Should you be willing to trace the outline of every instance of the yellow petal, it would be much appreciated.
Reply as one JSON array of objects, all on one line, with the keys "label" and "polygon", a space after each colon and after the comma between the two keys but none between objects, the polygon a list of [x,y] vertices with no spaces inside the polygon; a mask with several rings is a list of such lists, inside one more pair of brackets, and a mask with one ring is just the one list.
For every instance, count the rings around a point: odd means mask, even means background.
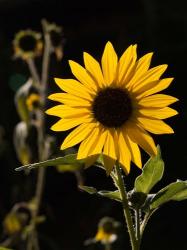
[{"label": "yellow petal", "polygon": [[174,97],[168,95],[162,94],[154,94],[156,95],[149,96],[141,99],[138,103],[139,105],[143,107],[154,108],[162,108],[167,106],[177,101],[178,101],[178,99]]},{"label": "yellow petal", "polygon": [[56,105],[58,106],[53,106],[55,107],[50,108],[44,112],[47,113],[45,114],[61,117],[62,119],[64,105]]},{"label": "yellow petal", "polygon": [[119,60],[118,67],[118,81],[120,84],[121,85],[127,84],[128,86],[129,79],[133,76],[132,72],[134,72],[136,64],[137,55],[136,50],[137,46],[136,45],[132,45],[127,48],[127,49],[123,54]]},{"label": "yellow petal", "polygon": [[77,126],[82,123],[87,123],[92,122],[91,118],[89,116],[85,116],[85,117],[76,118],[75,120],[75,118],[71,119],[61,119],[51,127],[51,130],[56,131],[65,131]]},{"label": "yellow petal", "polygon": [[155,156],[157,153],[157,149],[155,144],[151,136],[142,128],[138,126],[134,123],[130,123],[129,121],[129,123],[126,127],[128,135],[132,141],[140,146],[145,151],[151,156]]},{"label": "yellow petal", "polygon": [[88,88],[95,92],[96,92],[97,88],[97,85],[92,78],[88,73],[85,68],[82,67],[82,66],[75,62],[71,60],[69,60],[69,64],[72,72],[75,77],[83,84]]},{"label": "yellow petal", "polygon": [[119,131],[118,133],[118,137],[119,153],[119,161],[123,168],[126,174],[128,174],[130,171],[131,155],[131,154],[127,145],[126,141],[122,132],[123,131]]},{"label": "yellow petal", "polygon": [[90,114],[90,110],[87,108],[73,108],[66,105],[58,105],[56,106],[55,106],[51,108],[46,111],[46,114],[60,117],[61,118],[71,118],[75,117],[74,118],[82,116],[88,115]]},{"label": "yellow petal", "polygon": [[158,80],[165,71],[167,69],[168,65],[164,64],[165,65],[160,65],[153,68],[152,68],[145,73],[141,78],[141,79],[138,80],[133,83],[133,88],[134,88],[138,85],[142,85],[142,86],[147,84],[148,83],[153,81]]},{"label": "yellow petal", "polygon": [[48,96],[48,99],[63,103],[71,107],[89,107],[91,106],[91,102],[87,100],[82,98],[83,97],[79,97],[66,93],[56,93],[54,94],[50,94],[52,95]]},{"label": "yellow petal", "polygon": [[83,159],[88,157],[89,156],[97,154],[100,154],[102,150],[103,146],[105,142],[106,136],[106,131],[102,131],[104,130],[100,127],[102,126],[97,126],[99,127],[95,127],[90,134],[80,145],[78,152],[77,159]]},{"label": "yellow petal", "polygon": [[137,99],[142,99],[140,98],[145,97],[154,94],[163,90],[169,87],[169,86],[173,80],[173,78],[167,78],[163,79],[150,82],[146,83],[148,84],[143,84],[145,83],[135,86],[137,87],[132,89],[133,93],[135,93]]},{"label": "yellow petal", "polygon": [[117,146],[116,146],[118,143],[117,138],[115,133],[116,133],[114,129],[108,129],[107,132],[107,136],[103,151],[103,154],[106,155],[107,155],[113,159],[117,159]]},{"label": "yellow petal", "polygon": [[131,80],[130,79],[129,85],[133,85],[136,81],[141,80],[141,77],[146,73],[150,66],[152,55],[153,57],[153,53],[149,53],[145,55],[138,60],[136,64],[136,68],[134,74],[134,75]]},{"label": "yellow petal", "polygon": [[108,85],[110,85],[113,81],[115,77],[116,73],[117,63],[118,59],[115,51],[111,43],[109,42],[107,42],[107,43],[104,50],[102,58],[102,67],[103,75],[105,80],[105,84]]},{"label": "yellow petal", "polygon": [[153,109],[149,108],[141,109],[139,111],[140,115],[146,116],[152,118],[161,119],[165,119],[173,116],[178,114],[179,113],[175,110],[169,107],[164,107],[166,108],[157,109]]},{"label": "yellow petal", "polygon": [[143,117],[137,117],[137,119],[140,123],[143,128],[150,132],[154,134],[169,134],[174,133],[173,129],[171,127],[161,120],[155,119],[151,119]]},{"label": "yellow petal", "polygon": [[71,147],[79,143],[85,139],[91,132],[95,126],[95,124],[93,123],[88,123],[90,124],[84,123],[83,123],[72,131],[65,139],[61,146],[61,150],[63,150],[67,148]]},{"label": "yellow petal", "polygon": [[84,53],[83,55],[84,59],[84,63],[86,68],[92,76],[93,79],[98,83],[99,87],[102,87],[104,84],[104,80],[100,65],[99,64],[92,56],[85,52]]},{"label": "yellow petal", "polygon": [[54,79],[57,85],[64,91],[68,93],[79,97],[84,98],[90,101],[93,99],[89,93],[90,90],[85,86],[79,82],[73,79],[64,79],[56,78]]},{"label": "yellow petal", "polygon": [[104,155],[103,153],[104,168],[105,166],[107,176],[109,176],[114,167],[114,166],[116,162],[116,161],[117,160],[113,159],[107,155]]},{"label": "yellow petal", "polygon": [[135,164],[135,165],[141,169],[142,167],[141,155],[140,150],[137,144],[138,143],[133,142],[129,137],[127,134],[127,132],[125,132],[124,130],[122,131],[126,142],[128,147],[131,154],[131,159]]}]

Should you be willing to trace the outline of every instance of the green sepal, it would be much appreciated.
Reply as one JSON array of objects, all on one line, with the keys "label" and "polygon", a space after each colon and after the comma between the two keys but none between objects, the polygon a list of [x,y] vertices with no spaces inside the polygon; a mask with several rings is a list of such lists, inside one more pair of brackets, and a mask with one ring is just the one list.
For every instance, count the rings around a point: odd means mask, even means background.
[{"label": "green sepal", "polygon": [[75,167],[77,169],[79,167],[83,167],[84,163],[84,160],[78,160],[76,159],[77,155],[75,154],[70,154],[65,156],[52,159],[51,159],[44,161],[31,164],[30,164],[16,168],[16,169],[14,170],[19,171],[27,169],[31,169],[41,167],[55,166],[64,165],[71,165]]},{"label": "green sepal", "polygon": [[136,178],[135,183],[135,191],[143,193],[148,194],[150,191],[158,181],[160,181],[163,175],[164,169],[164,163],[161,157],[161,153],[160,148],[161,147],[157,146],[157,154],[155,157],[151,157],[146,163],[143,168],[142,173],[141,175]]},{"label": "green sepal", "polygon": [[150,204],[150,209],[152,210],[156,209],[160,206],[167,202],[172,200],[174,201],[178,201],[182,200],[187,199],[187,181],[179,181],[172,183],[162,189],[157,193],[155,195],[151,201]]},{"label": "green sepal", "polygon": [[88,186],[79,186],[80,189],[90,194],[92,194],[100,196],[114,200],[119,201],[117,202],[121,202],[121,198],[120,194],[118,190],[114,191],[110,191],[104,190],[98,191],[96,188]]}]

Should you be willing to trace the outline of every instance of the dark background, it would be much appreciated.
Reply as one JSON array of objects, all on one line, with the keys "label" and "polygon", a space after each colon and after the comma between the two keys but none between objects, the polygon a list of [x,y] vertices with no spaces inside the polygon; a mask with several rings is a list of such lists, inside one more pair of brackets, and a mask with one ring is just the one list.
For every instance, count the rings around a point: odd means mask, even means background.
[{"label": "dark background", "polygon": [[[67,59],[72,59],[82,64],[82,52],[87,51],[96,58],[100,58],[105,44],[108,40],[112,42],[119,56],[131,44],[137,43],[139,56],[154,50],[153,66],[166,63],[170,65],[165,76],[173,76],[175,79],[172,85],[164,92],[179,98],[180,102],[172,106],[179,111],[179,115],[167,121],[175,130],[175,135],[164,135],[155,137],[155,141],[160,144],[166,166],[163,180],[155,187],[153,192],[177,179],[187,180],[187,144],[186,140],[187,136],[186,127],[187,122],[186,75],[187,37],[187,5],[185,0],[176,1],[172,0],[139,0],[123,1],[123,4],[117,1],[108,2],[102,1],[86,1],[34,0],[0,0],[0,123],[4,131],[4,142],[1,146],[0,164],[0,219],[2,220],[14,203],[23,200],[28,200],[34,186],[33,179],[13,170],[20,165],[15,153],[12,139],[14,126],[20,121],[14,105],[14,93],[10,80],[17,74],[22,74],[26,79],[29,75],[26,65],[20,60],[13,61],[12,41],[15,33],[22,29],[30,28],[41,32],[41,19],[45,17],[48,21],[56,23],[64,28],[65,43],[63,61],[52,65],[50,75],[50,82],[49,93],[54,87],[53,77],[71,77]],[[87,247],[83,246],[83,241],[95,235],[99,219],[107,215],[112,216],[117,220],[123,222],[123,215],[119,203],[89,195],[78,190],[75,176],[70,173],[59,174],[55,169],[48,169],[42,209],[43,213],[47,214],[47,221],[39,227],[42,250],[53,249],[75,250],[84,249],[103,249],[100,245]],[[142,250],[156,250],[160,249],[177,250],[186,250],[187,200],[179,203],[172,202],[165,205],[152,217],[146,229],[142,244]],[[92,167],[84,171],[85,184],[100,189],[113,189],[110,179],[106,177],[104,171]],[[118,240],[114,245],[114,249],[130,249],[127,231],[122,225]],[[134,180],[140,171],[133,167],[129,176],[125,179],[128,190],[132,188]],[[59,146],[62,139],[63,135],[59,135]],[[48,116],[48,120],[52,125],[52,118]]]}]

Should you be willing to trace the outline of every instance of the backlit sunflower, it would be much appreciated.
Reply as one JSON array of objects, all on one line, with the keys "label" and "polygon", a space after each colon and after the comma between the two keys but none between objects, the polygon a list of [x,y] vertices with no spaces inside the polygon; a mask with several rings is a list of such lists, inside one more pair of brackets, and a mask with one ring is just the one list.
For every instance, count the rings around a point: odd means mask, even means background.
[{"label": "backlit sunflower", "polygon": [[174,78],[159,79],[168,66],[162,65],[149,69],[152,55],[154,53],[149,53],[137,60],[136,45],[130,45],[119,59],[112,45],[109,41],[105,47],[101,62],[101,66],[90,54],[84,52],[84,60],[85,68],[73,61],[69,61],[72,72],[76,79],[62,79],[54,78],[57,84],[65,93],[58,93],[50,95],[49,99],[62,103],[45,111],[47,114],[60,117],[60,120],[50,128],[55,131],[64,131],[75,128],[65,139],[61,147],[62,150],[75,145],[81,143],[78,150],[77,159],[87,158],[87,164],[90,165],[97,159],[98,155],[102,153],[105,167],[109,174],[117,160],[127,174],[130,170],[130,162],[132,161],[140,168],[142,167],[141,156],[139,146],[151,156],[155,155],[157,151],[154,141],[148,132],[155,134],[168,134],[173,133],[173,129],[161,120],[175,115],[178,113],[167,106],[179,100],[174,97],[157,93],[167,88]]},{"label": "backlit sunflower", "polygon": [[29,58],[32,58],[41,55],[43,46],[43,43],[41,39],[41,34],[37,32],[30,30],[22,30],[15,35],[15,37],[13,41],[13,45],[15,54],[15,57],[19,57],[25,60]]}]

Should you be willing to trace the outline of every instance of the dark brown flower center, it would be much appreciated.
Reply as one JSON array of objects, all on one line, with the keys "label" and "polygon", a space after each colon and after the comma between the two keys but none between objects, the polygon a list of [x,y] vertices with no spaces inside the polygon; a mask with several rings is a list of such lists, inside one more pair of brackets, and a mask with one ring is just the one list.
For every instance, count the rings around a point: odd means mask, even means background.
[{"label": "dark brown flower center", "polygon": [[130,117],[132,113],[132,103],[128,93],[124,90],[120,88],[116,88],[108,87],[98,92],[93,102],[92,109],[95,119],[100,122],[100,123],[106,127],[117,128],[122,126]]},{"label": "dark brown flower center", "polygon": [[36,47],[37,42],[36,39],[36,38],[31,35],[26,35],[21,38],[20,37],[19,46],[23,51],[27,52],[32,51],[34,51]]}]

